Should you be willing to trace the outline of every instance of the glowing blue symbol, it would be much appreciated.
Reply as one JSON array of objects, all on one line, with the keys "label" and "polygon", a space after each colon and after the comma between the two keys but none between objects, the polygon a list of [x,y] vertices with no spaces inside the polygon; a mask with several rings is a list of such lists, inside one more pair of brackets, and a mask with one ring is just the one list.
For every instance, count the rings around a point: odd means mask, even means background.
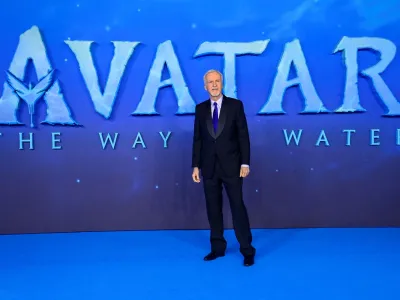
[{"label": "glowing blue symbol", "polygon": [[76,182],[79,183],[80,183],[80,179],[77,179]]},{"label": "glowing blue symbol", "polygon": [[36,86],[34,86],[30,83],[28,87],[15,76],[11,72],[7,71],[7,82],[10,87],[18,97],[26,102],[28,106],[29,112],[31,119],[31,127],[34,127],[33,123],[34,107],[35,103],[48,91],[54,82],[54,70],[52,70],[38,82]]}]

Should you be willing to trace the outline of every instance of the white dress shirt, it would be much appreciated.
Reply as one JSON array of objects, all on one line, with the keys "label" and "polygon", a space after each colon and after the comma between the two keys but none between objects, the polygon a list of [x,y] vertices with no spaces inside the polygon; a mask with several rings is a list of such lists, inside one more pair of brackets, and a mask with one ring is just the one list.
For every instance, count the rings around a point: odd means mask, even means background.
[{"label": "white dress shirt", "polygon": [[211,117],[213,117],[214,108],[214,104],[215,102],[217,103],[218,113],[218,117],[219,119],[222,103],[222,97],[220,97],[217,101],[213,101],[211,100],[212,105],[211,106]]},{"label": "white dress shirt", "polygon": [[[219,118],[222,105],[222,96],[216,101],[211,100],[211,117],[213,117],[214,109],[215,109],[214,106],[215,101],[217,104],[218,114],[218,118]],[[249,167],[249,165],[243,164],[240,166],[245,167]]]}]

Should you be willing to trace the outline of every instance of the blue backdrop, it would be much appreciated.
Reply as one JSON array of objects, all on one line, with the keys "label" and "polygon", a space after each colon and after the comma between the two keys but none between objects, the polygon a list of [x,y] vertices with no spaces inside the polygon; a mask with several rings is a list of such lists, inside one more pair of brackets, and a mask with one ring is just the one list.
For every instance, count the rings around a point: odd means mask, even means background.
[{"label": "blue backdrop", "polygon": [[[226,95],[240,98],[244,103],[251,136],[252,154],[251,175],[245,182],[245,198],[253,227],[378,226],[400,226],[399,184],[400,142],[400,90],[398,76],[400,60],[396,52],[399,42],[400,6],[398,1],[388,0],[373,4],[366,0],[287,0],[271,3],[259,0],[218,1],[213,4],[191,0],[101,1],[86,0],[76,1],[25,0],[4,2],[0,11],[1,36],[0,63],[1,75],[0,124],[1,177],[0,202],[0,233],[143,229],[208,228],[202,186],[191,181],[191,146],[194,106],[207,99],[202,76],[209,69],[217,69],[224,73]],[[228,216],[226,226],[232,226]]]}]

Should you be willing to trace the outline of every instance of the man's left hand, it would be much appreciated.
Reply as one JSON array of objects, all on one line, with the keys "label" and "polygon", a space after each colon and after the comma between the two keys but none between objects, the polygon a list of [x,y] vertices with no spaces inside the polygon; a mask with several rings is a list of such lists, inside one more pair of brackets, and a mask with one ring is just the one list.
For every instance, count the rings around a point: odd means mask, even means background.
[{"label": "man's left hand", "polygon": [[244,178],[248,176],[250,171],[250,168],[247,166],[241,166],[240,173],[240,177]]}]

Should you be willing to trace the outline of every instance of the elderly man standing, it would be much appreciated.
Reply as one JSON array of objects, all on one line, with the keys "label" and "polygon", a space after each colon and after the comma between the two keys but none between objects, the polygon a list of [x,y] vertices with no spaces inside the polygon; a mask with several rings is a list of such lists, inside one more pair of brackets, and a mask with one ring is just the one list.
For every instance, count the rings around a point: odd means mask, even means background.
[{"label": "elderly man standing", "polygon": [[240,251],[244,257],[244,266],[250,266],[254,264],[255,249],[252,245],[252,237],[247,210],[243,201],[242,189],[243,179],[249,175],[250,153],[250,139],[243,104],[240,100],[227,97],[222,94],[223,80],[222,74],[215,70],[210,70],[204,76],[204,84],[210,98],[196,106],[194,126],[192,163],[193,170],[192,177],[195,183],[200,183],[200,171],[203,178],[203,183],[206,201],[207,214],[210,227],[211,252],[203,259],[209,261],[224,256],[227,244],[224,238],[224,231],[222,207],[222,186],[226,190],[230,204],[235,234],[240,246]]}]

